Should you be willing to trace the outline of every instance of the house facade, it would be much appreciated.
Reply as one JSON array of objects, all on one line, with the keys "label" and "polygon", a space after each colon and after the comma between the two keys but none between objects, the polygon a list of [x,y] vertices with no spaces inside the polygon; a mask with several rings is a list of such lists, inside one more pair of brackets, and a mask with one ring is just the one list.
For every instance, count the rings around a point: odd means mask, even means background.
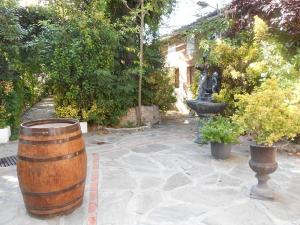
[{"label": "house facade", "polygon": [[193,97],[190,89],[193,81],[195,70],[195,58],[196,49],[195,38],[192,36],[182,36],[177,35],[173,37],[168,39],[166,45],[164,53],[165,59],[165,66],[168,70],[172,77],[174,84],[175,88],[174,90],[177,101],[176,101],[175,105],[177,109],[180,113],[187,114],[190,112],[185,102]]},{"label": "house facade", "polygon": [[200,37],[194,35],[191,31],[203,21],[214,17],[218,15],[215,11],[207,16],[199,19],[195,22],[176,31],[174,31],[171,35],[162,38],[162,42],[163,46],[162,50],[165,60],[165,66],[168,70],[172,77],[175,87],[174,92],[177,100],[175,105],[178,111],[183,114],[189,114],[190,110],[186,104],[187,100],[193,99],[191,88],[193,82],[195,78],[196,73],[200,73],[195,67],[197,61],[200,57],[199,48],[199,43]]}]

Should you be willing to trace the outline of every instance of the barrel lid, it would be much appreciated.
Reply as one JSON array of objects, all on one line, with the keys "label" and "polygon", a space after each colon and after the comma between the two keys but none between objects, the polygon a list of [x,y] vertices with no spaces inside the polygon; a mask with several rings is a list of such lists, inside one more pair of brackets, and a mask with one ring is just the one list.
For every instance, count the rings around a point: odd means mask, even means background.
[{"label": "barrel lid", "polygon": [[79,121],[75,119],[46,119],[44,120],[37,120],[25,122],[21,124],[20,133],[21,135],[32,136],[43,136],[54,135],[58,135],[75,132],[75,131],[80,130]]}]

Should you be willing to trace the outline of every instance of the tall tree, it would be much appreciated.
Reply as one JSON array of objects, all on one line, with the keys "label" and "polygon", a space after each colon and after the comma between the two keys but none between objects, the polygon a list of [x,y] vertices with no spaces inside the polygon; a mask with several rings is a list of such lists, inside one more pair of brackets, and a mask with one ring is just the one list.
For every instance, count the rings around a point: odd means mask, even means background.
[{"label": "tall tree", "polygon": [[138,122],[138,126],[141,126],[142,122],[142,109],[141,111],[142,105],[142,79],[143,73],[144,55],[144,25],[145,27],[144,20],[145,13],[144,10],[144,0],[140,0],[141,2],[141,11],[140,15],[141,15],[140,34],[140,54],[139,52],[140,62],[139,78],[138,89],[138,114],[137,118]]},{"label": "tall tree", "polygon": [[[138,106],[137,111],[137,115],[138,125],[142,125],[142,114],[141,110],[142,102],[142,91],[143,75],[145,70],[144,66],[145,36],[145,26],[147,26],[147,33],[148,39],[155,40],[158,36],[158,30],[162,16],[170,13],[175,3],[175,0],[122,0],[116,1],[110,0],[107,5],[108,7],[108,13],[113,22],[115,22],[119,24],[121,30],[126,33],[127,37],[125,37],[127,50],[121,52],[126,54],[123,54],[125,65],[131,66],[135,59],[137,55],[139,59],[138,77],[137,104]],[[139,42],[139,47],[135,44]],[[139,54],[131,54],[137,52]]]}]

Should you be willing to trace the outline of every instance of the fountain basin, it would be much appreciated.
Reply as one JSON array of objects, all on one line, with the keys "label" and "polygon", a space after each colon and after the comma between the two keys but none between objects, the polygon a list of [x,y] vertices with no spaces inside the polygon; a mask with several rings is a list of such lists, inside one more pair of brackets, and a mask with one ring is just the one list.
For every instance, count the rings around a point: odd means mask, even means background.
[{"label": "fountain basin", "polygon": [[204,114],[215,114],[222,113],[225,109],[227,105],[226,103],[220,103],[210,102],[198,100],[188,100],[187,103],[188,106],[198,114],[198,116],[200,116]]}]

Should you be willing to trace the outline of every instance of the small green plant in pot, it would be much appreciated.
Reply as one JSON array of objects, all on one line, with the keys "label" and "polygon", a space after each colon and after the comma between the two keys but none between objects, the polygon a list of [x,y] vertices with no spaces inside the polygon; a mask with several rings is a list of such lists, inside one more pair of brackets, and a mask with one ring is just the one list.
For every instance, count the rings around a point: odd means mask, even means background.
[{"label": "small green plant in pot", "polygon": [[230,157],[231,150],[232,146],[232,144],[238,143],[238,139],[241,133],[241,129],[239,125],[237,123],[233,122],[228,118],[222,117],[223,116],[219,116],[212,119],[205,124],[200,131],[202,135],[203,142],[210,142],[211,144],[211,152],[213,157],[217,159],[226,159]]},{"label": "small green plant in pot", "polygon": [[278,165],[276,161],[276,146],[273,144],[283,138],[294,138],[300,129],[300,108],[298,103],[294,101],[295,95],[293,94],[293,90],[281,87],[278,78],[269,78],[258,88],[251,94],[242,95],[236,96],[238,101],[237,105],[238,109],[236,115],[234,115],[234,120],[241,125],[252,138],[254,142],[250,145],[251,159],[249,162],[251,169],[255,171],[258,181],[258,185],[252,187],[251,192],[251,197],[259,199],[270,200],[274,200],[274,193],[272,189],[268,187],[267,182],[270,179],[269,174],[274,172],[277,169]]}]

